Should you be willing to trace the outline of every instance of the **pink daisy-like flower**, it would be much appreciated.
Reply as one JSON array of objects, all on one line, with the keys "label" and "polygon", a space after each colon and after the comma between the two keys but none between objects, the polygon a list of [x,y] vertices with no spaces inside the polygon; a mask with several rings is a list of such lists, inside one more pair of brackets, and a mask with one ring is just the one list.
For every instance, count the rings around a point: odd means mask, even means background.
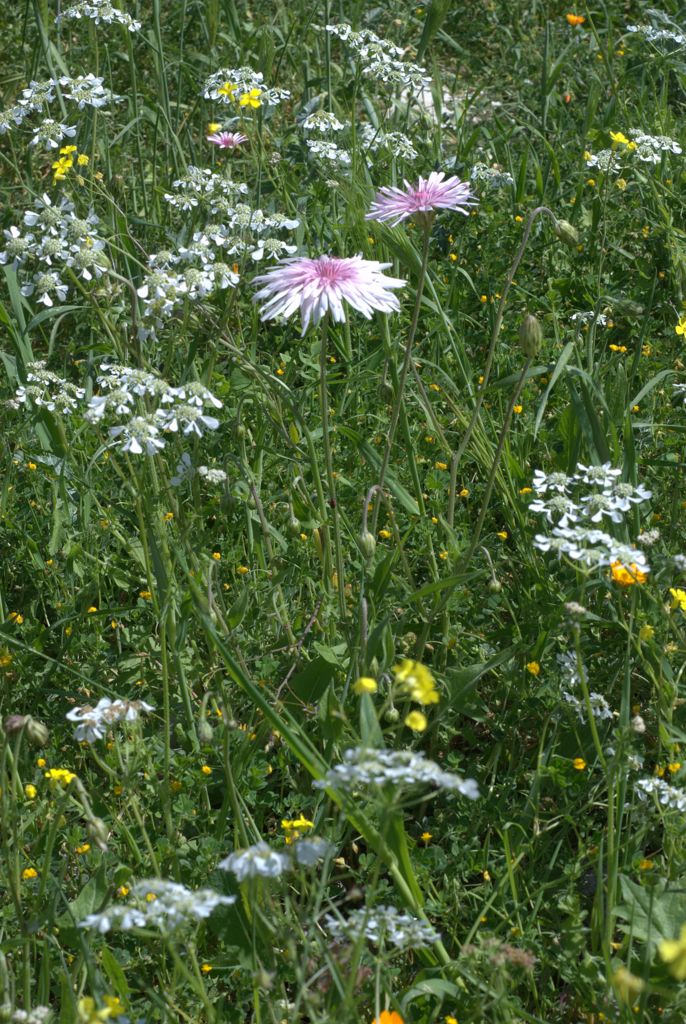
[{"label": "pink daisy-like flower", "polygon": [[247,137],[240,133],[235,133],[223,131],[219,131],[207,136],[207,140],[222,149],[233,149],[248,141]]},{"label": "pink daisy-like flower", "polygon": [[399,310],[399,300],[392,290],[405,287],[406,281],[385,276],[382,272],[392,264],[366,260],[358,256],[347,258],[338,258],[324,255],[317,258],[295,257],[283,260],[274,268],[254,279],[254,283],[264,285],[254,296],[254,302],[265,300],[261,308],[261,320],[267,320],[281,315],[288,317],[299,309],[301,315],[303,336],[311,321],[315,326],[329,311],[334,322],[346,322],[344,303],[348,304],[370,320],[373,311],[390,312]]},{"label": "pink daisy-like flower", "polygon": [[444,172],[431,172],[427,179],[420,177],[416,187],[404,180],[405,190],[395,187],[384,187],[379,190],[366,217],[367,220],[388,221],[393,220],[395,226],[408,217],[425,214],[434,215],[438,209],[453,209],[467,215],[469,207],[475,204],[476,200],[470,191],[470,185],[455,176],[445,179]]}]

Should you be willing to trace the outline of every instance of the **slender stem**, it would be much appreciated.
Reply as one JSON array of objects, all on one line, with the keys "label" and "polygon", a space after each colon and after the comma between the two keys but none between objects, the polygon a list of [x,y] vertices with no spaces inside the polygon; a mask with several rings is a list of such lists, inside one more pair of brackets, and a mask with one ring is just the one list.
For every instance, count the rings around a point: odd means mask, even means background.
[{"label": "slender stem", "polygon": [[326,376],[327,366],[326,361],[327,353],[328,315],[322,319],[319,370],[319,387],[322,422],[323,440],[329,497],[329,503],[333,513],[333,542],[335,554],[337,586],[340,614],[342,618],[346,617],[344,567],[340,529],[340,520],[336,496],[335,478],[333,468],[330,434],[328,399]]},{"label": "slender stem", "polygon": [[[385,449],[379,477],[379,492],[383,491],[394,439],[399,419],[404,390],[412,354],[412,348],[416,334],[428,263],[429,244],[431,228],[431,221],[427,220],[424,224],[424,231],[420,266],[417,284],[415,303],[412,320],[406,344],[403,363],[399,379],[391,417]],[[372,533],[376,534],[381,497],[377,497],[372,519]]]}]

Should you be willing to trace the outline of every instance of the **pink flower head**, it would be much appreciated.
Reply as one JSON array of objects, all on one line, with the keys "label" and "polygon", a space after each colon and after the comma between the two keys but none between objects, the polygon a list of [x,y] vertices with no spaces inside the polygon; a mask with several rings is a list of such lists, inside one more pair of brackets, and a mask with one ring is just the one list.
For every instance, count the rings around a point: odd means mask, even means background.
[{"label": "pink flower head", "polygon": [[431,172],[426,180],[420,177],[416,187],[404,180],[405,190],[395,187],[384,187],[379,190],[366,217],[367,220],[387,221],[394,220],[393,227],[403,220],[414,215],[435,215],[435,211],[442,209],[455,209],[467,216],[469,207],[475,204],[476,200],[471,193],[469,183],[463,182],[455,176],[445,179],[444,172]]},{"label": "pink flower head", "polygon": [[220,131],[207,136],[207,140],[222,149],[233,149],[248,141],[246,136],[240,133],[235,133],[224,131]]},{"label": "pink flower head", "polygon": [[385,276],[382,272],[392,264],[362,259],[360,255],[350,258],[337,258],[324,255],[317,258],[295,257],[283,260],[272,269],[254,279],[255,283],[264,285],[254,296],[254,301],[265,300],[261,308],[261,320],[268,320],[280,315],[287,317],[300,310],[303,336],[311,321],[315,326],[329,311],[334,322],[345,322],[344,302],[348,304],[371,320],[372,311],[390,312],[399,310],[399,300],[392,290],[406,286],[406,281]]}]

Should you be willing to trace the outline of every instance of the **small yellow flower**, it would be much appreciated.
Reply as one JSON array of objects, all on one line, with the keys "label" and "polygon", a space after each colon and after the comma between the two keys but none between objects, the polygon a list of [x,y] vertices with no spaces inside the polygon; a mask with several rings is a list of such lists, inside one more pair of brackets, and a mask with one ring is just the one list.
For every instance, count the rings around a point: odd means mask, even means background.
[{"label": "small yellow flower", "polygon": [[444,1024],[458,1024],[458,1022],[457,1018],[451,1015],[446,1015],[444,1018]]},{"label": "small yellow flower", "polygon": [[435,464],[435,468],[438,470],[444,471],[448,469],[448,464],[444,462],[440,461],[436,461]]},{"label": "small yellow flower", "polygon": [[576,757],[572,763],[574,768],[578,771],[582,771],[586,769],[587,765],[586,761],[580,757]]},{"label": "small yellow flower", "polygon": [[531,487],[523,487],[519,489],[519,494],[521,495],[525,495],[533,492]]},{"label": "small yellow flower", "polygon": [[250,570],[247,566],[245,566],[241,565],[237,567],[236,572],[240,575],[244,575],[248,574]]},{"label": "small yellow flower", "polygon": [[46,765],[46,760],[41,757],[37,759],[36,763],[39,768],[44,768]]},{"label": "small yellow flower", "polygon": [[163,517],[164,521],[168,522],[174,519],[174,513],[171,511],[169,511],[165,513]]},{"label": "small yellow flower", "polygon": [[222,556],[220,552],[218,551],[213,551],[211,555],[212,559],[215,561],[220,561]]},{"label": "small yellow flower", "polygon": [[536,661],[532,661],[526,664],[526,669],[531,675],[536,676],[540,675],[541,668],[540,664]]},{"label": "small yellow flower", "polygon": [[87,614],[92,614],[97,613],[98,610],[96,606],[89,606],[87,610]]},{"label": "small yellow flower", "polygon": [[204,765],[201,767],[201,771],[204,775],[208,776],[212,774],[212,768],[208,765]]},{"label": "small yellow flower", "polygon": [[297,819],[282,819],[281,826],[285,834],[285,842],[289,845],[302,834],[314,828],[314,823],[306,818],[301,814]]},{"label": "small yellow flower", "polygon": [[589,178],[586,183],[588,186],[593,187],[597,184],[596,183],[595,179],[591,178]]},{"label": "small yellow flower", "polygon": [[211,964],[207,963],[203,963],[200,968],[201,970],[204,974],[208,974],[213,970],[213,966]]},{"label": "small yellow flower", "polygon": [[152,600],[152,593],[148,590],[141,590],[139,593],[139,597],[144,600]]},{"label": "small yellow flower", "polygon": [[644,624],[639,630],[639,639],[644,642],[652,640],[654,636],[655,632],[654,627],[649,624]]},{"label": "small yellow flower", "polygon": [[614,132],[610,131],[610,137],[614,143],[619,144],[626,146],[630,145],[630,140],[621,132]]},{"label": "small yellow flower", "polygon": [[126,885],[120,885],[117,890],[117,895],[121,898],[125,898],[129,894],[130,890]]},{"label": "small yellow flower", "polygon": [[75,774],[66,769],[57,768],[48,770],[44,773],[44,777],[49,781],[50,786],[54,789],[60,786],[64,788],[68,787],[71,782],[76,778]]},{"label": "small yellow flower", "polygon": [[171,780],[170,784],[170,788],[173,793],[179,792],[182,788],[182,783],[178,780]]},{"label": "small yellow flower", "polygon": [[450,261],[454,262],[457,261],[458,257],[456,253],[450,253],[449,256]]},{"label": "small yellow flower", "polygon": [[416,710],[409,713],[404,720],[404,724],[409,728],[415,732],[421,732],[425,731],[428,725],[428,721],[425,715],[421,712]]},{"label": "small yellow flower", "polygon": [[439,520],[436,516],[432,516],[431,519],[431,523],[434,525],[438,524]]},{"label": "small yellow flower", "polygon": [[89,156],[85,154],[80,154],[77,158],[77,165],[82,166],[86,166],[89,164],[90,160]]},{"label": "small yellow flower", "polygon": [[468,497],[470,493],[470,491],[465,487],[466,488],[462,488],[458,493],[458,496],[464,498]]},{"label": "small yellow flower", "polygon": [[362,676],[364,677],[359,677],[353,685],[353,690],[356,695],[369,694],[377,693],[378,685],[375,679]]},{"label": "small yellow flower", "polygon": [[241,107],[249,107],[255,109],[259,108],[262,104],[260,98],[262,94],[262,90],[258,88],[255,88],[241,94],[239,103]]},{"label": "small yellow flower", "polygon": [[434,391],[436,392],[440,392],[441,390],[440,386],[438,384],[434,383],[430,383],[429,388]]},{"label": "small yellow flower", "polygon": [[80,855],[84,855],[91,849],[91,845],[87,842],[76,847],[75,850],[76,854]]},{"label": "small yellow flower", "polygon": [[36,798],[37,794],[37,790],[35,786],[31,784],[27,784],[24,788],[25,795],[28,800],[32,800]]},{"label": "small yellow flower", "polygon": [[35,471],[37,468],[37,464],[31,461],[27,463],[27,468],[31,471]]},{"label": "small yellow flower", "polygon": [[612,985],[620,1001],[629,1004],[633,1003],[636,997],[644,989],[644,982],[623,966],[620,966],[614,973],[611,978]]},{"label": "small yellow flower", "polygon": [[10,622],[16,625],[21,625],[24,621],[24,616],[17,612],[11,612],[8,617]]},{"label": "small yellow flower", "polygon": [[426,845],[427,845],[433,837],[429,831],[424,831],[420,837],[421,841]]},{"label": "small yellow flower", "polygon": [[638,866],[639,870],[644,871],[651,870],[654,866],[654,861],[648,858],[644,858],[639,861]]},{"label": "small yellow flower", "polygon": [[391,530],[385,529],[379,529],[378,534],[380,538],[386,540],[391,538],[392,534]]},{"label": "small yellow flower", "polygon": [[674,609],[678,607],[681,611],[686,613],[686,591],[679,588],[670,588],[670,593],[673,599],[672,608]]},{"label": "small yellow flower", "polygon": [[7,667],[12,664],[13,657],[10,653],[5,653],[0,656],[0,667]]},{"label": "small yellow flower", "polygon": [[503,530],[497,532],[496,536],[502,540],[506,540],[509,538],[509,534],[507,530]]},{"label": "small yellow flower", "polygon": [[405,692],[409,694],[412,700],[423,705],[438,703],[439,697],[434,678],[429,669],[418,661],[406,659],[392,669],[396,682],[400,684]]},{"label": "small yellow flower", "polygon": [[439,553],[439,558],[444,561],[448,559],[449,556],[448,551],[444,550]]},{"label": "small yellow flower", "polygon": [[208,122],[207,129],[208,133],[212,134],[217,132],[221,130],[221,123],[215,122]]},{"label": "small yellow flower", "polygon": [[30,880],[35,878],[39,875],[35,868],[27,868],[22,871],[22,880]]},{"label": "small yellow flower", "polygon": [[673,774],[677,773],[681,767],[681,762],[673,762],[668,764],[667,768],[670,773]]},{"label": "small yellow flower", "polygon": [[682,981],[686,980],[686,924],[681,926],[679,938],[674,940],[664,940],[659,943],[658,948],[662,960],[667,963],[670,974],[678,981]]},{"label": "small yellow flower", "polygon": [[523,217],[520,215],[516,215],[514,218],[515,222],[520,223],[523,221]]},{"label": "small yellow flower", "polygon": [[675,328],[675,333],[678,335],[686,335],[686,317],[680,317],[677,325]]},{"label": "small yellow flower", "polygon": [[627,183],[624,178],[620,178],[616,180],[615,185],[620,191],[625,191],[627,187]]},{"label": "small yellow flower", "polygon": [[485,293],[480,296],[480,301],[483,305],[484,304],[488,302],[488,297]]},{"label": "small yellow flower", "polygon": [[217,91],[219,96],[226,96],[233,99],[233,96],[236,91],[237,87],[226,81]]},{"label": "small yellow flower", "polygon": [[486,880],[487,882],[491,880],[491,877],[489,872],[487,869],[483,871],[482,876],[485,882]]},{"label": "small yellow flower", "polygon": [[647,580],[647,574],[641,571],[635,563],[631,563],[625,567],[621,562],[617,561],[611,564],[611,572],[613,580],[623,587],[627,587],[636,584],[644,584]]},{"label": "small yellow flower", "polygon": [[586,20],[584,16],[571,13],[567,13],[565,17],[569,25],[573,27],[578,27],[584,24]]},{"label": "small yellow flower", "polygon": [[627,347],[623,345],[619,345],[612,343],[608,346],[611,351],[617,353],[624,354],[628,351]]}]

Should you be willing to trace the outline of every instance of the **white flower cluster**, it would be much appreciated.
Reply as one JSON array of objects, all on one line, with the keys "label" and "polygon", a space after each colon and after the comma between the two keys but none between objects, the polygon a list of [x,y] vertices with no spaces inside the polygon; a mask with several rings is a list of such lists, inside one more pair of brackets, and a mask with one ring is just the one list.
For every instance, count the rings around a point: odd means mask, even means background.
[{"label": "white flower cluster", "polygon": [[51,1008],[47,1006],[37,1006],[29,1011],[21,1009],[17,1009],[13,1011],[11,1005],[2,1005],[0,1008],[0,1020],[9,1022],[9,1024],[43,1024],[51,1018],[52,1012]]},{"label": "white flower cluster", "polygon": [[398,85],[405,88],[422,89],[431,85],[431,80],[424,67],[400,59],[405,54],[403,49],[380,37],[370,30],[365,29],[355,32],[349,24],[341,23],[325,25],[325,31],[339,38],[348,45],[360,62],[362,74],[388,84]]},{"label": "white flower cluster", "polygon": [[307,139],[306,142],[310,155],[326,162],[346,166],[351,165],[351,157],[348,151],[341,148],[335,142],[327,140],[319,140]]},{"label": "white flower cluster", "polygon": [[686,45],[686,36],[678,30],[669,28],[657,28],[647,25],[629,25],[625,27],[627,32],[643,37],[648,42],[658,45],[671,44],[681,47]]},{"label": "white flower cluster", "polygon": [[513,185],[515,181],[509,172],[505,171],[498,165],[489,165],[480,162],[475,164],[470,174],[470,180],[491,189],[497,189]]},{"label": "white flower cluster", "polygon": [[434,929],[428,921],[422,920],[391,906],[382,906],[372,908],[361,908],[352,912],[344,919],[329,914],[325,916],[323,923],[329,934],[337,941],[345,940],[354,943],[364,938],[375,946],[392,946],[399,951],[416,950],[428,947],[440,940],[440,933]]},{"label": "white flower cluster", "polygon": [[227,211],[227,202],[232,209],[236,196],[248,194],[248,188],[246,184],[233,181],[207,168],[200,168],[194,165],[188,165],[186,174],[172,183],[173,191],[164,194],[165,200],[172,206],[185,212],[200,206],[207,207],[212,215]]},{"label": "white flower cluster", "polygon": [[131,32],[138,32],[141,28],[141,23],[135,20],[127,13],[113,6],[110,0],[75,0],[77,1],[57,15],[56,23],[62,19],[77,20],[84,18],[93,20],[97,24],[111,24],[116,23],[122,25]]},{"label": "white flower cluster", "polygon": [[429,785],[448,791],[456,791],[471,799],[478,799],[479,793],[477,782],[445,771],[434,762],[411,750],[392,751],[384,749],[354,748],[345,751],[342,762],[327,771],[324,778],[313,783],[314,788],[323,789],[330,787],[351,793],[363,786],[380,787],[390,784],[410,786]]},{"label": "white flower cluster", "polygon": [[37,361],[26,365],[26,385],[19,386],[15,393],[15,399],[17,404],[26,404],[27,400],[32,406],[43,407],[52,412],[56,411],[64,415],[69,415],[77,409],[85,396],[84,389],[72,384],[46,368],[45,361]]},{"label": "white flower cluster", "polygon": [[662,806],[683,813],[686,809],[686,791],[672,786],[657,777],[647,777],[637,781],[636,786],[637,795],[643,800],[647,800],[653,794]]},{"label": "white flower cluster", "polygon": [[586,327],[592,324],[599,327],[607,327],[609,323],[609,319],[605,314],[592,311],[575,312],[570,318],[570,322],[580,325],[582,327]]},{"label": "white flower cluster", "polygon": [[[90,74],[74,77],[66,75],[41,81],[32,80],[27,87],[22,90],[22,96],[12,107],[0,112],[0,135],[22,125],[25,119],[33,113],[47,114],[51,102],[55,100],[57,87],[59,86],[62,99],[74,103],[80,111],[88,106],[97,109],[121,98],[103,86],[104,78]],[[73,138],[77,129],[48,118],[35,130],[31,145],[42,143],[47,150],[55,149],[65,137]]]},{"label": "white flower cluster", "polygon": [[[569,651],[557,656],[558,665],[563,682],[573,690],[580,686],[581,679],[575,651]],[[604,696],[594,691],[590,691],[589,698],[592,712],[594,717],[599,721],[611,719],[615,717]],[[562,693],[563,698],[576,713],[580,721],[586,721],[586,703],[573,692],[563,688]],[[581,669],[586,680],[588,677],[586,667],[582,662]]]},{"label": "white flower cluster", "polygon": [[[0,254],[0,263],[16,269],[21,267],[21,293],[25,296],[34,295],[37,301],[48,307],[53,306],[55,298],[60,302],[65,302],[69,286],[60,278],[59,269],[61,265],[71,268],[73,272],[86,281],[102,277],[108,265],[104,251],[106,242],[97,235],[98,218],[91,211],[85,218],[77,217],[73,203],[63,196],[58,207],[54,206],[48,195],[44,194],[36,203],[36,209],[24,212],[24,226],[31,230],[23,232],[14,225],[4,231],[5,245]],[[37,269],[29,279],[25,274],[29,264],[37,265]]]},{"label": "white flower cluster", "polygon": [[135,722],[141,714],[147,714],[155,710],[152,706],[141,700],[135,700],[131,701],[119,699],[112,701],[108,698],[103,698],[94,706],[86,705],[71,709],[66,715],[67,720],[78,723],[74,733],[75,739],[80,742],[86,742],[90,744],[104,737],[108,728],[120,722]]},{"label": "white flower cluster", "polygon": [[416,159],[418,154],[409,138],[401,132],[385,132],[366,122],[361,128],[359,133],[363,146],[373,152],[384,150],[397,159],[410,160]]},{"label": "white flower cluster", "polygon": [[291,870],[296,866],[311,867],[333,853],[334,847],[325,840],[318,837],[299,837],[286,851],[276,851],[263,841],[245,849],[236,851],[218,863],[218,868],[233,873],[239,883],[252,878],[278,878],[285,872]]},{"label": "white flower cluster", "polygon": [[[113,417],[126,420],[108,427],[111,438],[119,438],[121,450],[134,454],[154,454],[165,447],[164,433],[180,433],[201,438],[205,432],[217,430],[220,422],[205,409],[221,409],[222,403],[200,382],[191,382],[175,387],[145,371],[102,363],[97,381],[103,393],[91,397],[86,415],[89,420],[96,423]],[[157,409],[150,411],[151,400],[157,403]],[[148,404],[141,402],[147,397]]]},{"label": "white flower cluster", "polygon": [[595,154],[588,152],[584,154],[585,163],[588,168],[596,169],[602,173],[609,173],[618,170],[620,164],[620,160],[617,152],[610,149],[604,149]]},{"label": "white flower cluster", "polygon": [[132,890],[132,902],[126,905],[113,905],[102,911],[88,916],[79,923],[81,928],[94,930],[102,934],[112,931],[126,931],[153,928],[167,934],[209,917],[218,906],[231,906],[236,900],[236,896],[224,896],[210,889],[192,890],[181,884],[161,879],[147,879],[136,883]]},{"label": "white flower cluster", "polygon": [[324,111],[315,111],[304,118],[300,123],[300,127],[305,131],[312,131],[324,134],[343,131],[348,126],[348,122],[344,123],[340,122],[333,113]]},{"label": "white flower cluster", "polygon": [[290,98],[290,91],[282,89],[265,87],[263,74],[248,67],[239,68],[223,68],[209,76],[204,83],[201,93],[204,98],[224,103],[240,102],[241,96],[257,90],[260,105],[269,106],[276,106]]},{"label": "white flower cluster", "polygon": [[197,469],[193,466],[191,458],[188,453],[184,453],[176,466],[176,474],[170,481],[173,486],[180,486],[183,482],[192,480],[198,474],[206,483],[217,485],[226,482],[227,478],[227,473],[221,469],[204,465],[200,465]]},{"label": "white flower cluster", "polygon": [[[599,568],[618,563],[624,566],[635,565],[640,572],[650,572],[644,552],[620,541],[592,525],[608,520],[615,524],[622,524],[628,511],[634,506],[648,501],[653,494],[641,484],[636,486],[620,480],[621,470],[606,463],[600,466],[586,466],[579,464],[571,477],[559,472],[546,474],[539,470],[535,471],[532,486],[536,496],[529,506],[529,511],[545,516],[548,522],[554,524],[551,534],[536,534],[534,541],[535,547],[544,552],[553,551],[559,555],[564,555],[591,568]],[[573,490],[595,488],[592,492],[571,498]]]},{"label": "white flower cluster", "polygon": [[678,142],[666,136],[661,135],[655,136],[646,134],[639,130],[633,129],[627,133],[636,147],[633,151],[638,159],[645,163],[659,164],[662,153],[670,152],[677,155],[682,154],[682,148]]}]

